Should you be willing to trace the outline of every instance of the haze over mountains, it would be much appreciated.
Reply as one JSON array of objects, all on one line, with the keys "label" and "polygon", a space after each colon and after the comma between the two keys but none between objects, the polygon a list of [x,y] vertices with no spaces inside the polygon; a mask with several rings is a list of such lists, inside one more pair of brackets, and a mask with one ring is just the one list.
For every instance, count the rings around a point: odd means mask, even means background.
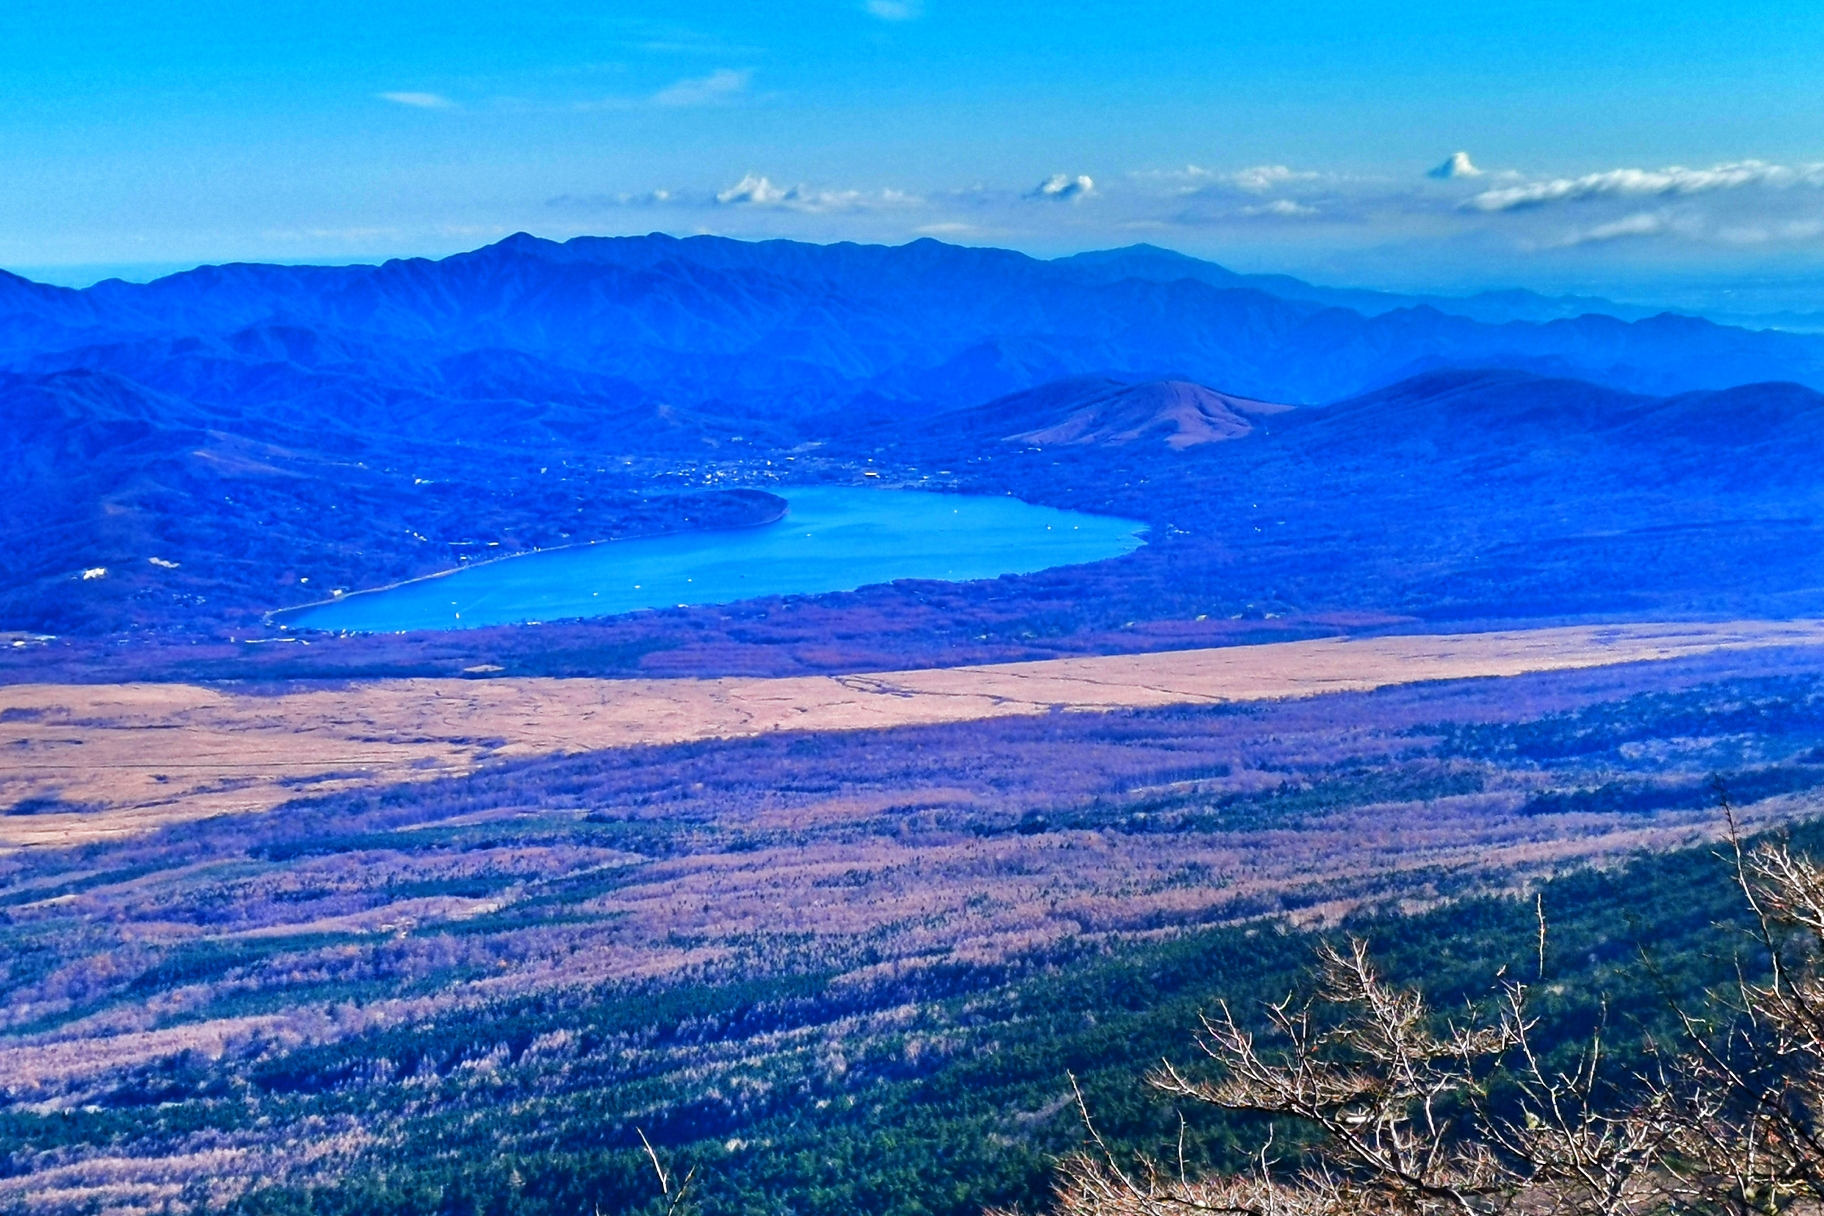
[{"label": "haze over mountains", "polygon": [[[0,627],[58,633],[256,629],[265,610],[527,548],[762,518],[776,499],[728,497],[729,487],[854,478],[864,462],[898,483],[1004,494],[1147,520],[1152,542],[1113,566],[1124,591],[1059,586],[1058,595],[1128,618],[1369,611],[1431,617],[1693,609],[1701,602],[1811,603],[1824,583],[1814,561],[1824,336],[1740,330],[1685,316],[1484,321],[1372,293],[1335,292],[1277,276],[1245,276],[1145,245],[1055,260],[925,241],[897,247],[641,237],[550,242],[523,235],[454,258],[344,267],[226,266],[75,291],[0,277],[0,479],[8,534],[31,539],[0,558]],[[1465,313],[1545,315],[1569,305],[1520,294],[1461,303]]]},{"label": "haze over mountains", "polygon": [[[1124,1151],[1186,1136],[1172,1111],[1136,1104],[1145,1070],[1181,1046],[1200,1008],[1283,997],[1326,921],[1401,941],[1454,1008],[1538,963],[1537,903],[1473,896],[1525,888],[1551,909],[1553,968],[1577,968],[1552,1059],[1599,1023],[1645,1042],[1674,975],[1691,994],[1726,986],[1735,957],[1709,849],[1596,878],[1561,870],[1706,838],[1719,773],[1752,830],[1814,814],[1824,788],[1824,665],[1817,626],[1741,619],[1824,616],[1824,340],[1673,317],[1487,322],[1417,305],[1369,315],[1143,249],[1047,263],[993,250],[519,238],[460,258],[365,268],[228,267],[78,293],[0,282],[0,714],[9,764],[0,769],[0,1012],[1,1200],[32,1216],[208,1210],[243,1216],[656,1211],[651,1162],[703,1177],[704,1211],[974,1216],[994,1204],[1038,1210],[1056,1157],[1082,1141],[1070,1084]],[[967,581],[917,580],[523,625],[379,635],[284,629],[271,611],[552,545],[777,522],[803,486],[835,486],[886,513],[901,490],[999,496],[1145,522],[1145,544],[1120,557]],[[1235,1133],[1190,1137],[1190,1168],[1226,1168]],[[1656,948],[1652,977],[1615,984],[1634,933]],[[1015,671],[967,664],[1113,654]]]},{"label": "haze over mountains", "polygon": [[[804,418],[862,401],[890,402],[912,411],[965,405],[1071,374],[1110,373],[1129,379],[1171,374],[1254,398],[1309,403],[1338,399],[1440,367],[1500,367],[1581,378],[1629,391],[1672,392],[1784,379],[1824,388],[1824,337],[1738,330],[1671,314],[1628,323],[1594,314],[1561,321],[1490,324],[1423,305],[1365,314],[1325,304],[1291,280],[1247,277],[1146,247],[1044,263],[1010,251],[953,247],[929,239],[900,247],[739,242],[710,237],[579,238],[560,245],[523,235],[444,261],[405,260],[374,267],[212,266],[143,285],[107,282],[81,292],[0,280],[0,362],[17,374],[99,368],[206,401],[326,400],[358,381],[429,399],[646,400],[753,410],[764,393],[766,415]],[[356,402],[373,400],[372,389],[340,404],[344,421],[367,422]]]}]

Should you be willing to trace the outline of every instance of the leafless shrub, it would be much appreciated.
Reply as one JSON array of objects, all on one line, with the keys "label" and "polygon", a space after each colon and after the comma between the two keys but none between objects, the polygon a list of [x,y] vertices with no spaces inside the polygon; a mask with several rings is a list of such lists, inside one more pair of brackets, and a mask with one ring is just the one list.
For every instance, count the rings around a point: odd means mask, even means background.
[{"label": "leafless shrub", "polygon": [[1818,964],[1824,957],[1824,869],[1778,840],[1745,850],[1731,816],[1730,838],[1737,881],[1753,918],[1755,936],[1768,961],[1767,979],[1754,983],[1739,974],[1733,991],[1716,997],[1704,1015],[1680,1013],[1689,1046],[1676,1084],[1660,1094],[1674,1112],[1672,1150],[1666,1164],[1679,1198],[1691,1205],[1735,1213],[1816,1212],[1824,1202],[1824,977]]},{"label": "leafless shrub", "polygon": [[[1168,1062],[1149,1078],[1152,1087],[1176,1099],[1293,1123],[1318,1136],[1309,1160],[1281,1176],[1269,1148],[1242,1174],[1199,1181],[1145,1159],[1125,1168],[1090,1124],[1093,1150],[1065,1161],[1057,1186],[1058,1208],[1072,1216],[1137,1216],[1186,1210],[1271,1216],[1421,1216],[1543,1210],[1593,1216],[1620,1216],[1644,1209],[1653,1192],[1648,1176],[1666,1134],[1658,1121],[1605,1114],[1595,1100],[1602,1043],[1593,1039],[1573,1074],[1551,1073],[1531,1047],[1524,984],[1504,984],[1495,1009],[1483,1018],[1440,1019],[1418,993],[1393,987],[1379,976],[1358,939],[1345,948],[1322,947],[1318,991],[1300,1003],[1289,997],[1266,1008],[1270,1050],[1225,1007],[1203,1020],[1198,1046],[1218,1066],[1219,1080],[1195,1080]],[[1496,1114],[1490,1101],[1491,1081],[1505,1075],[1519,1095],[1516,1113]]]},{"label": "leafless shrub", "polygon": [[643,1130],[636,1129],[645,1151],[652,1164],[665,1204],[665,1216],[683,1216],[695,1209],[689,1198],[690,1189],[695,1177],[696,1171],[694,1165],[681,1180],[665,1167],[660,1157]]},{"label": "leafless shrub", "polygon": [[1376,972],[1364,943],[1321,947],[1315,992],[1269,1005],[1258,1035],[1224,1006],[1202,1020],[1197,1046],[1214,1066],[1214,1080],[1201,1079],[1165,1062],[1148,1082],[1170,1098],[1297,1128],[1304,1150],[1290,1168],[1273,1158],[1271,1137],[1250,1168],[1231,1175],[1195,1179],[1184,1167],[1182,1145],[1175,1169],[1143,1156],[1126,1163],[1098,1133],[1083,1106],[1090,1147],[1062,1162],[1055,1184],[1056,1209],[1065,1216],[1157,1216],[1188,1211],[1260,1216],[1492,1216],[1508,1212],[1570,1216],[1643,1216],[1648,1213],[1817,1214],[1824,1206],[1824,869],[1779,841],[1744,848],[1730,820],[1735,873],[1768,963],[1765,980],[1740,975],[1731,991],[1713,995],[1702,1015],[1681,1010],[1683,1051],[1649,1051],[1650,1070],[1628,1078],[1627,1095],[1605,1083],[1603,1034],[1598,1030],[1567,1072],[1548,1067],[1534,1049],[1525,984],[1506,979],[1488,1010],[1443,1017],[1416,992],[1392,986]]}]

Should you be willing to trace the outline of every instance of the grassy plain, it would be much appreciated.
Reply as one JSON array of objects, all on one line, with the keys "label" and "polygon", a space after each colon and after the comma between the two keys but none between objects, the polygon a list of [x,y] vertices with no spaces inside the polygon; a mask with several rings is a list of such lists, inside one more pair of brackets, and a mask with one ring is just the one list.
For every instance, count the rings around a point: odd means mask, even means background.
[{"label": "grassy plain", "polygon": [[[1216,666],[1189,680],[1129,666],[1117,682],[991,668],[958,697],[932,671],[831,693],[958,718],[861,729],[778,729],[746,702],[724,728],[743,737],[625,743],[663,719],[607,716],[599,728],[624,745],[579,750],[573,716],[542,710],[538,749],[477,751],[468,718],[436,723],[461,770],[290,790],[271,812],[140,824],[140,830],[0,854],[0,1201],[34,1213],[149,1210],[211,1197],[259,1211],[619,1211],[644,1204],[633,1127],[718,1170],[716,1211],[969,1211],[983,1200],[1035,1197],[1047,1152],[1071,1139],[1060,1069],[1095,1063],[1104,1099],[1120,1093],[1119,1063],[1184,1031],[1194,999],[1279,985],[1305,951],[1279,935],[1377,910],[1410,915],[1708,839],[1720,828],[1707,780],[1725,774],[1752,825],[1800,821],[1824,808],[1824,653],[1804,627],[1587,635],[1579,667],[1564,644],[1396,638],[1326,646],[1346,656],[1425,646],[1404,676],[1485,670],[1497,660],[1520,674],[1387,684],[1370,690],[1213,701],[1209,687],[1249,688]],[[291,736],[279,707],[335,688],[265,696],[219,693],[273,756]],[[1300,668],[1285,661],[1247,678],[1299,692]],[[1118,1006],[1151,1028],[1128,1041],[1100,1025]],[[464,695],[511,697],[514,684],[472,680]]]},{"label": "grassy plain", "polygon": [[[1065,1071],[1081,1074],[1111,1136],[1158,1148],[1176,1121],[1132,1097],[1137,1073],[1182,1045],[1199,1003],[1280,996],[1326,926],[1364,925],[1446,1004],[1483,993],[1499,965],[1533,954],[1532,890],[1547,894],[1566,991],[1541,1036],[1586,1030],[1610,990],[1619,1046],[1665,1006],[1626,961],[1645,944],[1681,993],[1729,976],[1732,895],[1703,844],[1719,830],[1709,779],[1724,776],[1751,826],[1798,824],[1824,810],[1824,625],[1663,622],[1819,616],[1821,397],[1791,384],[1655,399],[1508,372],[1442,371],[1341,403],[1272,415],[1176,388],[1117,395],[1116,409],[1046,391],[950,412],[1028,383],[1034,339],[1071,352],[1054,370],[1178,367],[1240,389],[1266,365],[1307,376],[1310,401],[1403,374],[1413,350],[1360,345],[1347,378],[1255,328],[1331,335],[1297,309],[1116,276],[1155,324],[1083,335],[1086,282],[958,294],[962,261],[850,283],[888,292],[898,339],[855,346],[823,283],[768,289],[813,324],[788,360],[710,359],[575,299],[526,331],[525,285],[572,283],[586,262],[522,240],[450,265],[452,293],[399,294],[401,329],[311,310],[175,346],[123,313],[111,339],[53,317],[19,330],[21,368],[0,394],[25,425],[0,434],[0,510],[21,542],[0,558],[0,1210],[53,1216],[231,1207],[246,1216],[574,1216],[655,1208],[636,1127],[701,1174],[709,1213],[976,1215],[985,1204],[1040,1201],[1051,1153],[1077,1141]],[[281,634],[269,610],[532,548],[772,518],[748,488],[864,483],[1026,499],[1145,521],[1147,545],[1123,559],[970,583],[894,582],[843,593],[457,633],[340,637]],[[764,298],[700,265],[651,297],[779,334]],[[1705,348],[1681,327],[1629,366],[1708,362],[1702,381],[1765,379],[1767,360]],[[1192,1127],[1192,1160],[1231,1160],[1250,1128]],[[1240,365],[1205,348],[1224,327],[1251,334]],[[1515,357],[1510,326],[1454,350]],[[611,341],[578,373],[579,317]],[[1660,623],[1471,632],[1600,620]]]},{"label": "grassy plain", "polygon": [[764,734],[865,730],[1038,714],[1273,700],[1428,681],[1492,677],[1669,659],[1707,653],[1824,644],[1824,623],[1747,621],[1726,623],[1604,625],[1445,635],[1396,635],[837,676],[650,680],[540,679],[416,679],[244,688],[176,684],[0,685],[0,807],[0,845],[69,844],[149,830],[167,822],[270,809],[302,792],[326,792],[465,773],[487,763],[533,756]]}]

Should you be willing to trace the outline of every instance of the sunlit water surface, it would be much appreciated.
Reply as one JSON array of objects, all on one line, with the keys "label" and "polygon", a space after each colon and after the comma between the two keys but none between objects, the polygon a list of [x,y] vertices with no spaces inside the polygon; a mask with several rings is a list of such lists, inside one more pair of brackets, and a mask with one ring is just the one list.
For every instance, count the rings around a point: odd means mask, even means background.
[{"label": "sunlit water surface", "polygon": [[773,595],[819,594],[905,579],[966,581],[1102,560],[1137,549],[1144,526],[1136,521],[1038,506],[1010,497],[969,496],[859,487],[782,488],[790,509],[781,521],[761,527],[605,542],[522,555],[278,615],[289,626],[341,631],[380,632],[460,628],[619,614],[645,609],[724,603]]}]

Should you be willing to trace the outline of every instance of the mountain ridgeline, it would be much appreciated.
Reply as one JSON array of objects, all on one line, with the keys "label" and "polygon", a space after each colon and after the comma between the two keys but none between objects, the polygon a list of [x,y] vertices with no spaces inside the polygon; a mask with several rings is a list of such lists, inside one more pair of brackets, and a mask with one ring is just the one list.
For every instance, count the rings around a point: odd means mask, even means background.
[{"label": "mountain ridgeline", "polygon": [[[1167,1151],[1191,1174],[1256,1160],[1265,1124],[1153,1100],[1142,1077],[1161,1060],[1193,1060],[1198,1010],[1256,1011],[1304,984],[1313,947],[1364,933],[1386,975],[1454,1009],[1479,1007],[1503,980],[1536,976],[1531,1043],[1554,1069],[1603,1026],[1608,1080],[1636,1076],[1708,993],[1763,974],[1735,875],[1713,850],[1721,791],[1750,832],[1791,824],[1806,855],[1824,852],[1824,647],[1787,644],[1816,632],[1739,620],[1824,615],[1824,339],[1510,292],[1454,301],[1317,287],[1140,247],[1048,260],[924,241],[897,248],[651,237],[550,242],[519,236],[467,255],[354,267],[227,266],[73,292],[0,275],[0,703],[9,760],[0,782],[0,1211],[42,1216],[189,1211],[248,1216],[571,1216],[580,1212],[944,1216],[1040,1206],[1087,1113],[1114,1153]],[[967,581],[918,580],[531,624],[384,634],[311,630],[289,609],[526,551],[795,520],[824,538],[807,486],[890,515],[936,514],[942,570],[1008,499],[1115,517],[1124,556]],[[1034,669],[912,677],[905,669],[1357,635],[1699,618],[1731,620],[1699,654],[1683,627],[1550,631],[1515,639],[1393,639]],[[602,683],[510,677],[786,675],[873,672],[844,680]],[[601,548],[419,585],[428,594],[603,556]],[[783,528],[638,547],[719,550],[799,533]],[[1544,658],[1530,674],[1452,678],[1502,670],[1518,647]],[[1160,674],[1233,664],[1208,690]]]},{"label": "mountain ridgeline", "polygon": [[[0,555],[0,628],[58,634],[258,632],[266,611],[524,549],[773,518],[781,485],[856,479],[865,464],[889,483],[995,494],[1147,520],[1151,543],[1118,562],[1003,581],[992,629],[967,591],[945,609],[968,637],[1066,638],[1165,619],[1371,614],[1446,619],[1824,608],[1816,469],[1824,452],[1824,336],[1736,329],[1685,316],[1558,315],[1582,305],[1516,293],[1453,303],[1313,287],[1282,276],[1248,276],[1147,246],[1049,261],[927,240],[897,247],[641,237],[551,242],[520,235],[466,255],[346,267],[224,266],[74,292],[0,274],[0,518],[15,543]],[[859,630],[912,610],[904,589],[830,601]]]},{"label": "mountain ridgeline", "polygon": [[[139,286],[111,280],[81,292],[0,279],[0,360],[15,373],[102,369],[210,403],[314,402],[336,420],[368,427],[454,402],[510,399],[542,404],[667,404],[808,420],[862,401],[892,402],[913,413],[979,402],[1073,374],[1110,374],[1126,380],[1176,376],[1257,400],[1315,403],[1339,399],[1441,367],[1498,367],[1578,378],[1635,392],[1666,393],[1782,379],[1824,388],[1824,337],[1733,329],[1668,314],[1628,323],[1598,314],[1541,323],[1492,324],[1420,305],[1367,314],[1323,303],[1324,293],[1276,276],[1247,276],[1145,247],[1046,263],[1012,252],[921,241],[902,247],[741,242],[710,237],[579,238],[560,245],[522,235],[442,261],[399,260],[376,267],[211,266]],[[469,433],[496,440],[484,411],[471,412]],[[380,406],[384,388],[406,398]]]}]

